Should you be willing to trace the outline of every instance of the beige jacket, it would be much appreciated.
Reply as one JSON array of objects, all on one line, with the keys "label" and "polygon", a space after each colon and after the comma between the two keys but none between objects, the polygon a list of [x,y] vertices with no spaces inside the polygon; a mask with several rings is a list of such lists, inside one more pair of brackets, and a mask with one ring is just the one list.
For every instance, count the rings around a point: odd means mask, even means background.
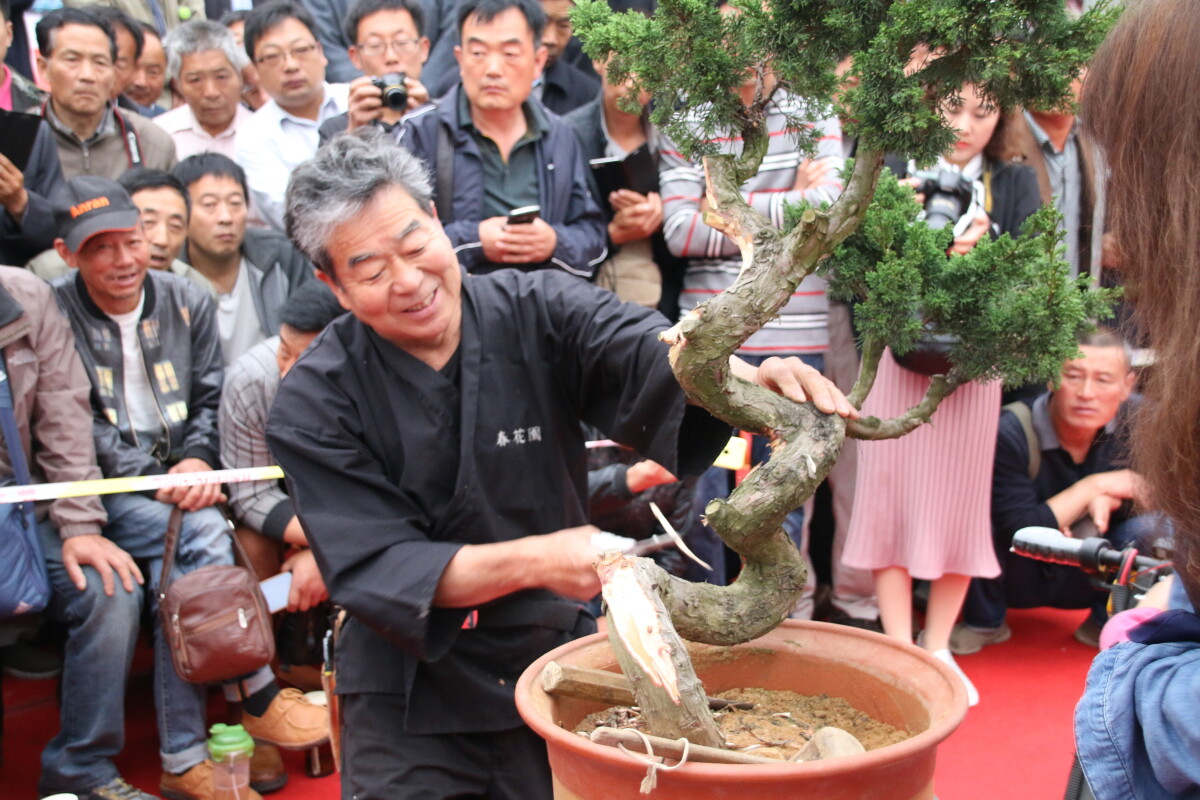
[{"label": "beige jacket", "polygon": [[[95,455],[89,381],[77,352],[70,323],[61,311],[48,284],[25,270],[0,266],[0,341],[13,395],[14,412],[31,475],[34,483],[92,480],[101,478]],[[66,498],[37,504],[38,520],[49,516],[63,538],[77,535],[99,534],[108,517],[98,497],[93,496]],[[0,446],[0,475],[7,477],[13,474],[7,448]]]}]

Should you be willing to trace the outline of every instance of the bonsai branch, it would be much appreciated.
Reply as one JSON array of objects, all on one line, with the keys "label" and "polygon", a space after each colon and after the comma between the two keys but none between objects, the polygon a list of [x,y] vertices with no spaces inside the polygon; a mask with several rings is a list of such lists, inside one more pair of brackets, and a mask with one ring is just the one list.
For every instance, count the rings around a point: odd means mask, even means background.
[{"label": "bonsai branch", "polygon": [[879,363],[884,352],[885,344],[874,336],[864,339],[860,373],[847,399],[857,408],[861,408],[862,404],[873,387],[877,375]]},{"label": "bonsai branch", "polygon": [[929,420],[942,401],[946,397],[966,381],[956,375],[956,371],[952,369],[949,375],[936,375],[931,378],[930,386],[921,402],[909,409],[901,416],[886,420],[881,420],[876,417],[867,417],[848,421],[846,428],[847,435],[857,439],[876,440],[898,438],[912,431]]}]

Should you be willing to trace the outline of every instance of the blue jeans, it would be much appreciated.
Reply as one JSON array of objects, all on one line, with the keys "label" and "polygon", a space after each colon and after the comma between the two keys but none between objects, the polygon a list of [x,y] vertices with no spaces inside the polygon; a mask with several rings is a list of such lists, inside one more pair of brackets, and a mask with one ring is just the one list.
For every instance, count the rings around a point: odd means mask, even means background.
[{"label": "blue jeans", "polygon": [[[172,507],[138,494],[113,494],[102,498],[110,519],[103,534],[143,564],[146,586],[127,593],[114,575],[114,597],[105,597],[99,574],[91,567],[83,567],[88,586],[81,592],[71,582],[62,563],[61,541],[49,522],[39,527],[53,589],[48,611],[67,625],[68,635],[63,668],[61,729],[43,752],[43,771],[39,789],[42,794],[57,792],[83,793],[119,775],[111,760],[123,748],[125,687],[133,654],[143,602],[149,602],[154,622],[155,651],[154,688],[163,769],[179,773],[206,759],[205,687],[180,680],[172,665],[168,647],[161,635],[156,599],[162,567],[165,532]],[[232,547],[225,517],[214,507],[184,514],[173,574],[173,579],[206,565],[233,564]]]},{"label": "blue jeans", "polygon": [[[1007,546],[997,541],[997,554],[1003,573],[995,579],[972,579],[964,602],[963,621],[971,627],[987,630],[1000,627],[1005,621],[1007,609],[1047,607],[1066,609],[1091,608],[1091,621],[1102,627],[1108,618],[1107,606],[1109,593],[1094,587],[1089,576],[1077,567],[1046,563],[1008,552]],[[1110,529],[1105,538],[1118,550],[1152,539],[1161,526],[1162,518],[1152,513],[1133,517]]]}]

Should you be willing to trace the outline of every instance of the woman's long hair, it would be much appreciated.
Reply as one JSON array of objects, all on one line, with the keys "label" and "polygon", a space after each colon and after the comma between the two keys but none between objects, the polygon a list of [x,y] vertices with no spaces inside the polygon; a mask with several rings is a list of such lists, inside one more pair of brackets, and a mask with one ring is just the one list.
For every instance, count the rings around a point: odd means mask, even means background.
[{"label": "woman's long hair", "polygon": [[1200,4],[1195,0],[1140,0],[1131,3],[1095,58],[1084,86],[1081,119],[1106,156],[1111,172],[1108,194],[1111,230],[1119,253],[1123,281],[1139,322],[1158,358],[1148,377],[1147,396],[1135,435],[1134,464],[1148,481],[1152,503],[1176,523],[1176,561],[1193,604],[1200,608],[1200,102]]}]

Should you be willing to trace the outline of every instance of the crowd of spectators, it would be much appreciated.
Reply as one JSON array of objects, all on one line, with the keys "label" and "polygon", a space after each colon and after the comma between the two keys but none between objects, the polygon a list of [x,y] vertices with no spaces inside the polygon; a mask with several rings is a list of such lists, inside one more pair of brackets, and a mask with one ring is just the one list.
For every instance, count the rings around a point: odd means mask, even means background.
[{"label": "crowd of spectators", "polygon": [[[349,305],[310,230],[287,230],[289,178],[331,141],[372,128],[428,168],[433,208],[465,273],[558,271],[660,314],[664,325],[731,285],[743,265],[738,245],[705,222],[704,170],[649,122],[648,99],[608,80],[607,65],[584,55],[570,25],[571,0],[69,0],[37,21],[33,58],[10,0],[0,0],[3,125],[32,145],[0,148],[0,339],[35,480],[52,482],[272,465],[266,424],[282,379],[307,347]],[[1161,533],[1128,462],[1124,424],[1138,400],[1132,348],[1114,332],[1103,330],[1081,342],[1082,357],[1065,363],[1055,386],[1027,388],[1003,407],[998,383],[962,386],[916,433],[894,442],[848,443],[842,463],[832,476],[834,526],[816,531],[811,504],[790,514],[783,526],[807,560],[814,535],[832,539],[831,587],[811,583],[793,616],[824,618],[914,640],[914,581],[930,583],[918,643],[959,671],[974,705],[980,698],[954,658],[1009,639],[1005,610],[1042,605],[1092,610],[1075,637],[1095,647],[1105,616],[1103,597],[1076,573],[1010,556],[1013,533],[1030,524],[1108,538],[1118,547]],[[123,692],[142,608],[155,602],[166,522],[173,505],[186,512],[177,563],[182,572],[232,559],[227,529],[234,525],[261,578],[291,571],[290,613],[326,607],[331,596],[284,484],[260,481],[230,485],[227,511],[220,485],[52,501],[38,512],[55,593],[46,616],[65,625],[62,729],[43,754],[41,790],[104,800],[154,798],[124,783],[112,761],[123,745]],[[1044,203],[1059,208],[1070,270],[1112,286],[1122,266],[1106,232],[1105,165],[1073,112],[1056,109],[995,109],[970,84],[944,113],[960,137],[938,166],[959,173],[972,188],[947,257],[966,252],[985,236],[1018,235],[1026,218]],[[735,472],[719,466],[684,481],[616,446],[593,455],[592,509],[638,539],[654,534],[643,504],[665,497],[688,542],[714,569],[668,561],[675,572],[722,585],[736,579],[737,564],[699,520],[707,501],[728,494]],[[804,155],[786,130],[806,109],[800,99],[779,91],[768,112],[769,146],[758,172],[741,187],[745,201],[782,227],[787,204],[832,202],[841,191],[840,172],[856,148],[837,117],[806,119],[817,148]],[[749,364],[796,356],[846,390],[859,369],[848,305],[829,301],[822,277],[806,276],[782,311],[737,352]],[[156,631],[156,685],[165,798],[212,798],[211,763],[204,758],[204,689],[178,680]],[[324,713],[265,669],[224,687],[255,739],[300,749],[328,739]],[[930,381],[886,354],[864,413],[890,417],[918,402]],[[16,628],[0,624],[0,661],[26,675],[55,671],[17,639]],[[267,792],[287,778],[269,746],[257,754],[252,783]],[[717,131],[710,143],[736,153],[741,140]],[[887,166],[904,179],[916,166],[895,154]],[[766,441],[753,439],[750,463],[770,457]],[[740,90],[746,101],[764,87],[751,78]]]}]

